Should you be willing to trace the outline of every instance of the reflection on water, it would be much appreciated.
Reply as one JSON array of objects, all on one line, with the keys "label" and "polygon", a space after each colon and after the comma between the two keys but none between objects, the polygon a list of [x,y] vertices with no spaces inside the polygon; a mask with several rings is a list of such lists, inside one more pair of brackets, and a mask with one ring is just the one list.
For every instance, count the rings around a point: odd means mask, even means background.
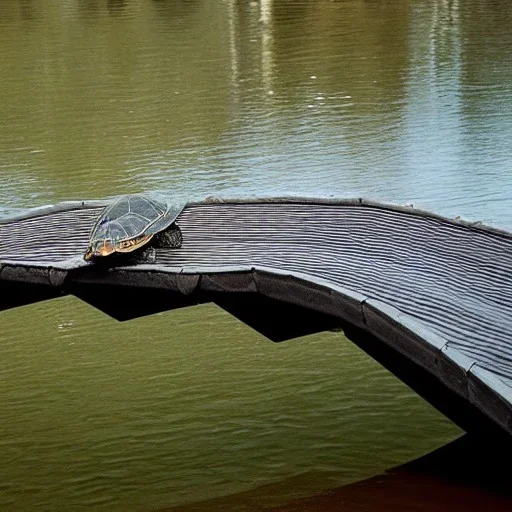
[{"label": "reflection on water", "polygon": [[247,2],[235,1],[97,0],[35,3],[6,0],[0,7],[0,64],[4,77],[0,85],[0,173],[0,202],[2,211],[63,199],[107,196],[146,189],[160,189],[191,198],[214,194],[237,196],[285,194],[359,196],[401,202],[410,202],[447,214],[477,218],[504,226],[512,225],[510,202],[512,151],[509,143],[512,126],[510,77],[512,6],[490,0],[390,2],[342,1]]},{"label": "reflection on water", "polygon": [[126,0],[108,0],[107,8],[108,8],[110,14],[114,15],[121,14],[124,10],[126,2]]},{"label": "reflection on water", "polygon": [[[315,511],[330,512],[418,512],[422,511],[443,512],[480,512],[487,509],[496,512],[508,512],[511,508],[512,495],[508,473],[503,470],[510,455],[510,447],[500,442],[465,435],[451,443],[423,457],[366,480],[333,489],[329,489],[315,496],[297,499],[278,492],[278,484],[233,496],[185,506],[168,508],[158,512],[204,512],[212,510],[241,510],[277,512]],[[285,488],[300,488],[300,479],[280,483]],[[282,502],[279,506],[274,504],[277,495]]]},{"label": "reflection on water", "polygon": [[274,512],[306,511],[310,510],[358,512],[417,512],[421,511],[450,512],[479,512],[483,510],[491,510],[495,512],[506,512],[511,509],[512,495],[508,474],[502,470],[510,456],[510,447],[485,439],[478,439],[467,435],[418,460],[367,480],[326,492],[320,496],[296,501],[271,509]]},{"label": "reflection on water", "polygon": [[[341,1],[141,0],[1,0],[0,11],[0,215],[26,207],[70,199],[97,198],[150,189],[168,191],[179,197],[293,195],[350,197],[359,196],[419,205],[440,212],[512,227],[512,109],[512,31],[512,4],[489,0]],[[458,431],[337,334],[326,334],[276,346],[266,342],[210,306],[118,324],[73,300],[63,300],[2,313],[0,379],[0,509],[25,510],[151,510],[233,494],[233,510],[245,503],[240,494],[256,489],[254,505],[266,496],[270,506],[375,475],[450,440]]]}]

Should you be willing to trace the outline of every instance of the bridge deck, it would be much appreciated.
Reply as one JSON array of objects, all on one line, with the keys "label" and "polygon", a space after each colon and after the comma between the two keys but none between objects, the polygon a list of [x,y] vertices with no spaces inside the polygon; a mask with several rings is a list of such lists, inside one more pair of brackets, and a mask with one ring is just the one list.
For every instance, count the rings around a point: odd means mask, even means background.
[{"label": "bridge deck", "polygon": [[[222,304],[222,296],[249,292],[316,311],[327,319],[337,319],[349,330],[350,326],[388,346],[431,375],[444,386],[508,432],[512,434],[512,236],[497,230],[449,220],[410,209],[357,201],[264,200],[258,201],[209,202],[189,204],[177,220],[183,233],[182,249],[156,249],[156,259],[150,263],[108,271],[82,261],[91,227],[101,209],[100,204],[64,205],[37,211],[0,223],[0,285],[3,289],[0,308],[10,307],[64,293],[73,293],[89,301],[98,285],[168,290],[186,297],[198,292],[214,295]],[[225,307],[251,324],[249,306],[236,306],[235,300]],[[27,282],[35,288],[22,288]]]}]

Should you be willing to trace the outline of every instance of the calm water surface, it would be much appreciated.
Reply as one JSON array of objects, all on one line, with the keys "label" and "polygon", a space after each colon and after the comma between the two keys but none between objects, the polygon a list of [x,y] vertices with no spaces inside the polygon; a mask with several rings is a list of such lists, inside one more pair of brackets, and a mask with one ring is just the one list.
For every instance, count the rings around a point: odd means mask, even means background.
[{"label": "calm water surface", "polygon": [[[0,15],[0,215],[62,200],[106,197],[145,190],[170,191],[178,197],[300,195],[328,197],[366,197],[423,207],[450,216],[458,215],[512,229],[512,4],[493,0],[327,1],[143,0],[1,0]],[[437,447],[458,434],[457,429],[348,342],[341,333],[322,334],[274,346],[212,305],[202,306],[120,324],[74,299],[68,298],[1,313],[0,404],[0,509],[5,510],[121,510],[148,511],[248,492],[260,503],[274,504],[373,475]],[[221,508],[240,511],[242,501],[226,501]]]}]

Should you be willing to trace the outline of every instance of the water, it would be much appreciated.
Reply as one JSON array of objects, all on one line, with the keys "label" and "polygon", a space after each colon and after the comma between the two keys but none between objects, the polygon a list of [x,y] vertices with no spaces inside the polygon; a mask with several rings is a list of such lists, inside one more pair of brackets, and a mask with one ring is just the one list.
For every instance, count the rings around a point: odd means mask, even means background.
[{"label": "water", "polygon": [[[341,1],[131,0],[1,0],[0,17],[0,216],[61,200],[108,197],[129,192],[159,189],[190,200],[210,195],[233,197],[296,195],[320,197],[362,197],[418,206],[449,216],[460,216],[512,229],[512,31],[512,5],[494,0]],[[0,509],[5,510],[154,510],[229,496],[222,509],[239,510],[248,491],[257,503],[275,504],[368,477],[431,450],[458,435],[458,430],[336,332],[273,345],[213,306],[187,309],[120,324],[72,298],[2,312],[0,378]]]},{"label": "water", "polygon": [[239,493],[271,484],[280,487],[275,501],[292,490],[298,496],[372,475],[423,453],[458,435],[457,429],[338,333],[323,334],[274,345],[211,304],[119,323],[75,299],[65,298],[2,313],[2,362],[0,366],[1,453],[0,478],[0,502],[2,510],[55,510],[58,504],[65,510],[149,510]]},{"label": "water", "polygon": [[161,189],[192,199],[208,195],[237,196],[286,194],[346,197],[362,196],[401,203],[407,202],[448,215],[460,215],[509,228],[512,224],[511,192],[512,70],[511,5],[493,0],[381,1],[220,1],[118,0],[57,1],[3,0],[0,9],[0,135],[0,204],[3,212],[66,199],[100,198],[133,191]]}]

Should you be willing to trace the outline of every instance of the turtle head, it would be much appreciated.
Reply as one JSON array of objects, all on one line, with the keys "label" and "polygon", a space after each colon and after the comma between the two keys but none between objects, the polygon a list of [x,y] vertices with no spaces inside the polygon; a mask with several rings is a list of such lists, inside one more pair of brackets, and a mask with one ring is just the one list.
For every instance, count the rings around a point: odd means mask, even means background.
[{"label": "turtle head", "polygon": [[93,251],[91,247],[89,247],[85,253],[84,256],[84,260],[86,261],[90,261],[92,259],[93,255]]},{"label": "turtle head", "polygon": [[86,252],[84,256],[84,261],[89,261],[95,258],[100,257],[104,257],[109,255],[115,252],[115,246],[112,242],[112,240],[107,239],[96,242],[90,245]]}]

